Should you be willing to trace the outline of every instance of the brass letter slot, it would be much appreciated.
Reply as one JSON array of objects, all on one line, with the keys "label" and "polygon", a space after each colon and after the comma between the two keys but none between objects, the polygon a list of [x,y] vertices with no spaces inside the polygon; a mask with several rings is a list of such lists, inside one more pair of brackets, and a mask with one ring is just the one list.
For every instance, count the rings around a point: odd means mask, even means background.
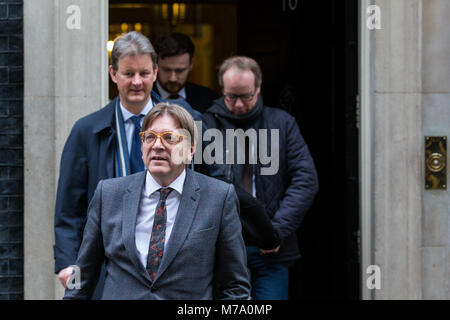
[{"label": "brass letter slot", "polygon": [[446,151],[447,145],[446,140],[446,136],[438,137],[439,136],[434,137],[427,136],[425,139],[425,189],[446,189]]}]

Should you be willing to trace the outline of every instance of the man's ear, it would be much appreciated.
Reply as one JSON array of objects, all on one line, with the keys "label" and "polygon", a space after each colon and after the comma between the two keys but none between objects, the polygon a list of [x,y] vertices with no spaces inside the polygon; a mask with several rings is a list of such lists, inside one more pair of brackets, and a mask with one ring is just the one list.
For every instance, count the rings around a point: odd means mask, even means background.
[{"label": "man's ear", "polygon": [[114,83],[117,83],[116,74],[117,76],[117,70],[114,70],[111,64],[109,67],[109,73],[111,78]]},{"label": "man's ear", "polygon": [[195,143],[190,145],[189,150],[186,149],[184,150],[188,152],[185,156],[184,163],[186,164],[190,164],[192,162],[196,147],[196,145]]},{"label": "man's ear", "polygon": [[189,159],[189,161],[192,161],[197,145],[194,141],[194,144],[191,144]]},{"label": "man's ear", "polygon": [[257,88],[255,92],[255,95],[258,95],[260,93],[261,87],[261,83],[260,83]]},{"label": "man's ear", "polygon": [[158,72],[158,66],[157,64],[153,70],[154,73],[153,78],[153,83],[156,81]]},{"label": "man's ear", "polygon": [[194,62],[193,56],[190,61],[189,72],[191,72],[193,67],[193,60]]}]

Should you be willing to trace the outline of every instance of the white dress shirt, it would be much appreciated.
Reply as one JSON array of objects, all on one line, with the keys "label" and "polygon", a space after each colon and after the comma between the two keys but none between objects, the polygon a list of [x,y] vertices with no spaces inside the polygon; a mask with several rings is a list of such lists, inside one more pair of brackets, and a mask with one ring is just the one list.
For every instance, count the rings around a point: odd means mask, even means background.
[{"label": "white dress shirt", "polygon": [[[136,115],[127,110],[122,104],[120,101],[120,106],[124,123],[124,127],[126,135],[127,146],[128,150],[128,154],[132,153],[131,152],[131,149],[134,129],[134,125],[131,119],[131,117]],[[143,109],[140,114],[146,116],[148,112],[152,109],[153,105],[151,97],[148,103],[147,104]],[[141,127],[144,119],[144,117],[142,117],[140,123]]]},{"label": "white dress shirt", "polygon": [[[167,100],[171,93],[168,92],[164,89],[162,87],[159,83],[160,82],[156,81],[156,85],[160,95],[163,100]],[[186,100],[186,91],[184,86],[177,94],[182,97],[182,98]]]},{"label": "white dress shirt", "polygon": [[[137,217],[135,233],[135,240],[139,258],[144,267],[146,267],[149,247],[153,226],[156,208],[159,201],[160,195],[158,189],[162,188],[154,179],[148,170],[147,171],[145,185],[142,192],[139,210]],[[165,253],[176,217],[181,198],[184,183],[186,176],[186,170],[183,171],[168,187],[174,188],[169,194],[166,201],[167,218],[166,227],[164,250]]]}]

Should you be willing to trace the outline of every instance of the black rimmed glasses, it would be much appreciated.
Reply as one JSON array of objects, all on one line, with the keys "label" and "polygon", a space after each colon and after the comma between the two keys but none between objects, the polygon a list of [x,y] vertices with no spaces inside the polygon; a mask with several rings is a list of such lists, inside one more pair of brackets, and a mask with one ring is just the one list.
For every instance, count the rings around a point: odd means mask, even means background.
[{"label": "black rimmed glasses", "polygon": [[243,94],[238,95],[229,93],[224,93],[224,97],[226,101],[231,103],[235,103],[238,98],[242,100],[240,101],[247,102],[249,101],[254,97],[255,93],[251,93]]}]

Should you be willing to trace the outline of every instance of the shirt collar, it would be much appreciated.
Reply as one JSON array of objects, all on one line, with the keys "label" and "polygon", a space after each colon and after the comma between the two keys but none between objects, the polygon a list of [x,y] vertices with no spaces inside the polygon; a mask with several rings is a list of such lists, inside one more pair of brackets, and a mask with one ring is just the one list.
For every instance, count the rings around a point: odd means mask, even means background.
[{"label": "shirt collar", "polygon": [[[121,102],[120,101],[120,106],[124,122],[125,122],[131,118],[133,116],[135,116],[135,114],[134,114],[129,111],[123,106]],[[140,113],[140,114],[145,116],[148,112],[152,109],[153,105],[151,97],[150,98],[148,102],[145,107],[144,107]]]},{"label": "shirt collar", "polygon": [[[149,197],[150,196],[161,188],[164,188],[158,184],[152,176],[148,170],[147,169],[145,187],[144,192],[145,196]],[[186,169],[184,169],[180,175],[170,184],[166,187],[170,187],[177,191],[180,195],[182,194],[184,183],[186,176]]]},{"label": "shirt collar", "polygon": [[[164,89],[162,87],[159,83],[160,82],[156,81],[156,85],[162,99],[167,100],[168,98],[171,94]],[[186,91],[184,86],[177,94],[183,98],[184,99],[186,99]]]}]

